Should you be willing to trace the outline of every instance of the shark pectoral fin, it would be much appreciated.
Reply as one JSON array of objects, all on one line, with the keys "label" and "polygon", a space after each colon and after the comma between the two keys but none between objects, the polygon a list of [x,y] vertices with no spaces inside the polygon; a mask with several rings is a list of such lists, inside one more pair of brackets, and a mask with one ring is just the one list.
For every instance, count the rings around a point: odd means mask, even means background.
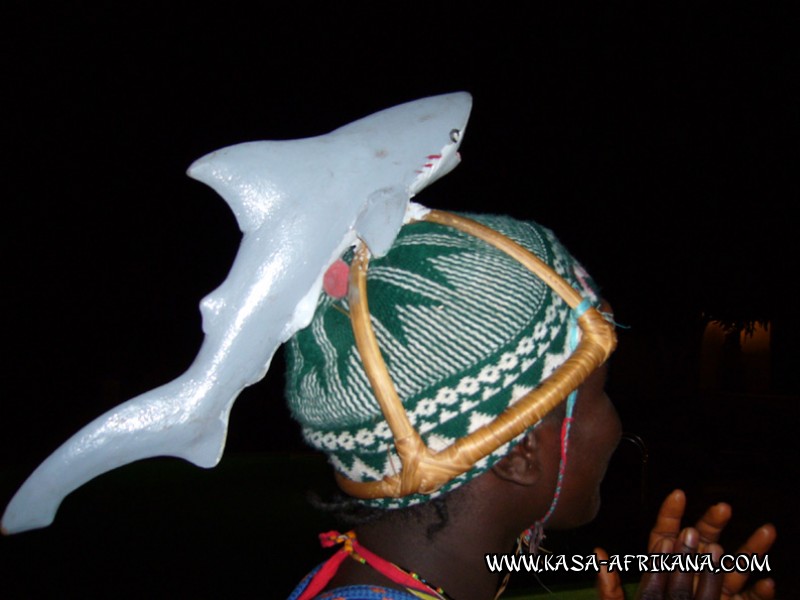
[{"label": "shark pectoral fin", "polygon": [[229,413],[225,413],[224,419],[216,419],[191,425],[187,424],[183,425],[187,430],[194,429],[194,435],[189,439],[176,444],[172,449],[158,455],[165,456],[172,456],[183,459],[201,468],[214,468],[219,462],[224,452],[227,436]]},{"label": "shark pectoral fin", "polygon": [[367,246],[373,256],[378,257],[384,256],[390,249],[404,221],[406,210],[410,200],[410,196],[407,190],[399,187],[391,187],[378,190],[369,195],[366,204],[359,215],[356,222],[356,231],[358,236]]}]

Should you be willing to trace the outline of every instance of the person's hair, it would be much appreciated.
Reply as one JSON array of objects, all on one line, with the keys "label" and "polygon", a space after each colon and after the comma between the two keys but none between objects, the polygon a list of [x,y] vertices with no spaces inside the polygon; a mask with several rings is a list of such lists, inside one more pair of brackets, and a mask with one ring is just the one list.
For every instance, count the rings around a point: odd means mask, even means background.
[{"label": "person's hair", "polygon": [[332,514],[335,519],[347,527],[355,527],[376,521],[385,518],[402,521],[426,524],[426,537],[430,541],[449,524],[450,510],[453,496],[465,488],[459,488],[451,493],[433,498],[428,502],[397,509],[385,509],[368,506],[359,500],[338,491],[326,499],[314,492],[309,492],[308,499],[311,505],[318,510]]}]

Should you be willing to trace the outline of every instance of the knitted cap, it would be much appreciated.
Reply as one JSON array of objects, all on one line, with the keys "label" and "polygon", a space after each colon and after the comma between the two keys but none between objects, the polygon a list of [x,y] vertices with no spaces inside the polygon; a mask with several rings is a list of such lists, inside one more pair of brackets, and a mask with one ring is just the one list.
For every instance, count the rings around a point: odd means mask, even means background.
[{"label": "knitted cap", "polygon": [[[432,450],[437,451],[491,421],[557,369],[569,355],[570,308],[535,275],[506,254],[469,235],[439,224],[420,222],[404,226],[387,256],[371,261],[368,272],[368,298],[373,327],[390,374],[412,424]],[[287,400],[293,416],[302,426],[307,443],[327,454],[335,469],[353,481],[376,481],[403,469],[395,452],[393,438],[365,374],[353,335],[347,299],[322,294],[312,323],[287,343]],[[542,259],[583,295],[595,303],[599,297],[589,277],[547,228],[501,216],[467,215],[515,241]],[[478,462],[474,468],[450,481],[433,494],[363,501],[370,505],[393,508],[419,503],[445,492],[482,473],[509,451],[511,442]]]}]

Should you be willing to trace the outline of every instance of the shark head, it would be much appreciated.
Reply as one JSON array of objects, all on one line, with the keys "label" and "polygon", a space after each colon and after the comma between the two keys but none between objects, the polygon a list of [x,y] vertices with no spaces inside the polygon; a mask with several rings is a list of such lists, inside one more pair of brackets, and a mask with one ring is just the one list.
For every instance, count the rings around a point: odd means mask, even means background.
[{"label": "shark head", "polygon": [[451,104],[457,104],[461,105],[461,110],[455,110],[449,113],[450,122],[453,126],[447,133],[447,138],[438,153],[428,155],[418,171],[418,177],[412,182],[410,191],[414,195],[432,183],[450,172],[460,163],[461,159],[459,148],[465,132],[471,106],[471,99],[468,94],[462,93],[441,97]]},{"label": "shark head", "polygon": [[339,214],[349,206],[360,208],[372,194],[395,195],[405,202],[458,165],[460,161],[459,149],[471,111],[472,99],[468,92],[456,92],[412,101],[380,111],[319,136],[297,140],[248,142],[220,149],[197,160],[189,167],[188,176],[207,184],[220,194],[231,207],[243,232],[253,231],[284,212],[278,205],[288,202],[294,212],[320,215],[326,198],[331,201],[330,210]]},{"label": "shark head", "polygon": [[410,191],[415,194],[452,170],[460,163],[461,158],[458,150],[466,124],[458,128],[453,128],[449,133],[450,142],[443,146],[439,153],[428,155],[427,160],[418,171],[418,177],[412,182]]},{"label": "shark head", "polygon": [[406,181],[408,194],[412,196],[454,169],[460,162],[459,148],[465,132],[472,105],[471,95],[466,92],[456,92],[417,100],[384,110],[331,132],[333,136],[351,137],[369,140],[371,156],[378,157],[394,166],[402,165],[409,169],[410,180]]}]

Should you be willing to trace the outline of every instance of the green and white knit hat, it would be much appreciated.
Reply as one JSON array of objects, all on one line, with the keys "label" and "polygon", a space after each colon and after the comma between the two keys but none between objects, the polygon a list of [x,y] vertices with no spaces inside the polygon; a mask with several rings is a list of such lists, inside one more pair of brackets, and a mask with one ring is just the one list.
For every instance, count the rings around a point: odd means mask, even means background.
[{"label": "green and white knit hat", "polygon": [[[387,256],[371,261],[368,272],[368,297],[373,327],[389,373],[411,421],[427,445],[436,452],[485,425],[556,370],[569,356],[570,310],[566,303],[535,275],[506,254],[469,235],[438,224],[421,222],[404,226]],[[301,424],[306,442],[325,453],[338,471],[353,481],[375,481],[402,470],[391,433],[368,381],[353,336],[347,299],[322,294],[312,323],[292,338],[287,346],[287,400],[293,415]],[[522,222],[503,216],[467,215],[517,242],[540,258],[593,303],[598,301],[597,290],[586,273],[549,230],[534,223]],[[394,509],[422,502],[458,486],[485,471],[506,454],[519,436],[431,495],[415,494],[401,498],[365,500],[365,504]]]}]

